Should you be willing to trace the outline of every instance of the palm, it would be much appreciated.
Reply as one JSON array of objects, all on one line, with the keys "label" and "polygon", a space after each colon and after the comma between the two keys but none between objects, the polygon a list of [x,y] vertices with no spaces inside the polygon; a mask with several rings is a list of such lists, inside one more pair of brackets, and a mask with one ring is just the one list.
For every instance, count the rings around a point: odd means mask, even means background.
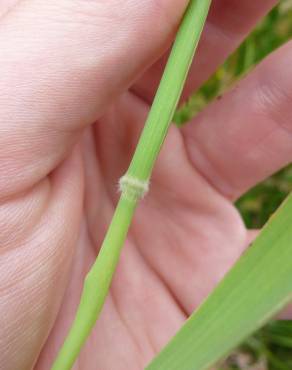
[{"label": "palm", "polygon": [[[149,108],[145,101],[149,102],[161,71],[158,63],[130,90],[120,95],[132,81],[167,48],[172,26],[177,24],[187,1],[129,1],[121,3],[53,1],[48,4],[38,0],[23,1],[7,0],[1,3],[0,62],[0,121],[0,243],[1,247],[0,280],[0,319],[1,337],[6,339],[0,343],[0,370],[30,369],[37,360],[36,370],[48,370],[67,333],[77,307],[84,277],[95,259],[116,204],[118,179],[125,173]],[[100,319],[76,365],[76,369],[88,370],[141,369],[168,340],[231,266],[247,244],[247,233],[239,216],[231,201],[255,184],[289,162],[291,158],[290,111],[291,82],[289,78],[291,48],[288,44],[267,61],[235,90],[213,105],[191,125],[181,130],[172,127],[154,171],[150,194],[142,201],[134,219],[109,296]],[[276,1],[214,1],[207,28],[189,80],[188,92],[198,87],[235,47],[255,23]],[[14,10],[6,13],[6,4],[17,4]],[[101,116],[101,110],[114,102],[114,104]],[[101,117],[97,123],[88,127],[97,117]],[[111,22],[111,16],[117,16],[117,22]],[[21,60],[21,68],[15,68]]]},{"label": "palm", "polygon": [[[209,184],[196,170],[189,161],[180,131],[173,127],[160,157],[153,176],[151,193],[142,203],[134,220],[110,294],[102,316],[76,366],[81,369],[113,369],[119,363],[119,369],[141,369],[167,341],[182,324],[185,319],[222,276],[238,256],[246,243],[244,227],[237,212],[231,204]],[[48,369],[55,343],[60,344],[60,339],[65,336],[64,322],[72,320],[79,297],[85,271],[89,269],[96,256],[117,199],[117,180],[125,172],[131,156],[133,147],[148,109],[147,105],[129,92],[124,94],[108,113],[87,132],[83,142],[86,204],[82,222],[83,233],[78,245],[71,285],[55,328],[44,350],[43,358],[40,362],[38,369]]]}]

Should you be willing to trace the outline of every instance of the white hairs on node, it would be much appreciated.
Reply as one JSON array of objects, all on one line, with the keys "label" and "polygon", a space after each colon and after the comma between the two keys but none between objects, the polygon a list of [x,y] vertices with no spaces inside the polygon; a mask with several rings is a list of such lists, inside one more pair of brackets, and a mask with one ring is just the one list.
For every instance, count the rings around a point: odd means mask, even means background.
[{"label": "white hairs on node", "polygon": [[123,197],[131,201],[136,202],[140,199],[141,199],[146,195],[149,190],[149,181],[144,181],[128,175],[124,175],[119,181],[119,189]]}]

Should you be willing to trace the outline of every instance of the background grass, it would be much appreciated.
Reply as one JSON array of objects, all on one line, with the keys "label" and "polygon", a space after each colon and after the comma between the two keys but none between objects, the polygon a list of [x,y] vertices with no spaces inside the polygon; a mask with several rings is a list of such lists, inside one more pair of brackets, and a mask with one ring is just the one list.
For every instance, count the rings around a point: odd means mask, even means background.
[{"label": "background grass", "polygon": [[[212,100],[219,96],[239,78],[270,53],[284,43],[292,38],[292,0],[282,0],[257,27],[239,48],[196,94],[182,107],[178,111],[175,116],[175,122],[179,125],[183,124],[200,111]],[[279,321],[275,320],[256,333],[250,338],[227,359],[217,366],[215,370],[292,370],[292,321]],[[292,164],[257,186],[245,195],[236,203],[248,228],[260,228],[277,208],[292,189]]]}]

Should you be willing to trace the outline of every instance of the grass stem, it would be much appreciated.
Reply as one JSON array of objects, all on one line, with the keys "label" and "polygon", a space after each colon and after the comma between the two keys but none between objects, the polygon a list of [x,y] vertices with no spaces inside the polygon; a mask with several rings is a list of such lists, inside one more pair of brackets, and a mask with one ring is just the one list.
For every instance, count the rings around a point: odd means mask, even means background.
[{"label": "grass stem", "polygon": [[191,0],[184,16],[159,87],[131,164],[126,174],[120,181],[121,197],[99,254],[92,268],[86,277],[79,307],[75,319],[68,336],[51,370],[68,370],[72,368],[103,307],[119,258],[121,250],[126,238],[138,201],[147,192],[152,170],[165,138],[179,100],[207,16],[211,0]]}]

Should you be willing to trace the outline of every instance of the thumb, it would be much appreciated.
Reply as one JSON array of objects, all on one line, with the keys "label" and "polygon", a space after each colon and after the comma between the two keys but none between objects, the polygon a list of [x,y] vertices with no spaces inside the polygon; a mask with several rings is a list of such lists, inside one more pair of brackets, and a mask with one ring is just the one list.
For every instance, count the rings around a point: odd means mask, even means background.
[{"label": "thumb", "polygon": [[[187,0],[127,0],[89,1],[53,0],[46,2],[39,0],[30,0],[23,2],[19,2],[0,18],[0,120],[5,123],[0,126],[0,163],[5,164],[0,166],[0,194],[4,197],[32,186],[51,171],[60,161],[76,140],[79,130],[97,119],[109,102],[131,83],[144,68],[153,62],[166,48],[186,6]],[[13,179],[17,173],[17,184]]]}]

